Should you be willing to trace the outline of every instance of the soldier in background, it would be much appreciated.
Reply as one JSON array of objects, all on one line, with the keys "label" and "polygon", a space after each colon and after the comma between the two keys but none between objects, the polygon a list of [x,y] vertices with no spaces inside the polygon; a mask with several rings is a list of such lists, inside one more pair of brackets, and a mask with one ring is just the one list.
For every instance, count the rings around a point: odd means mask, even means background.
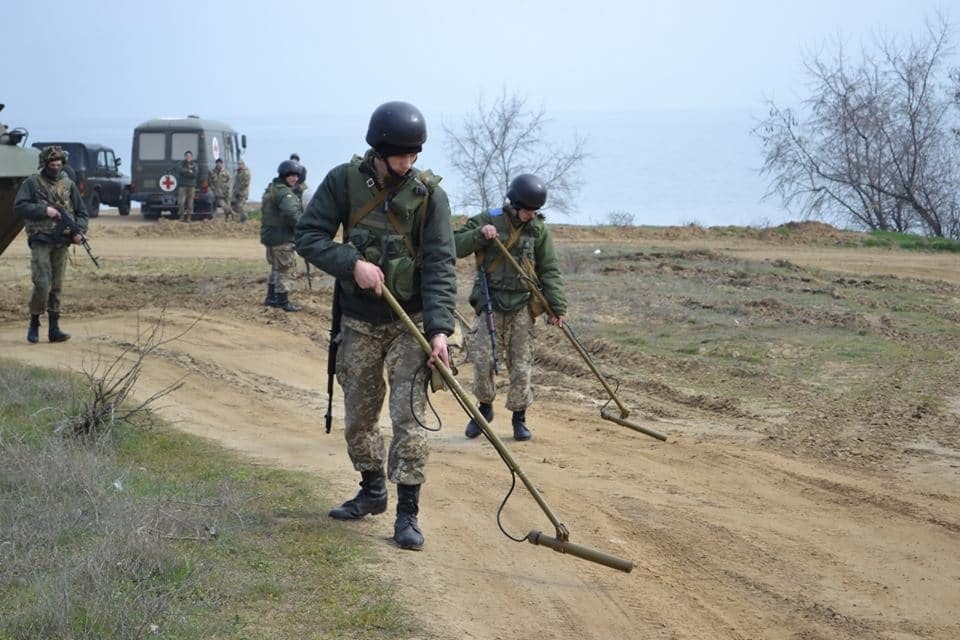
[{"label": "soldier in background", "polygon": [[[343,314],[335,372],[344,393],[345,437],[351,462],[362,478],[358,495],[328,513],[335,519],[356,519],[385,512],[388,501],[384,463],[390,480],[398,485],[394,541],[402,549],[421,549],[425,541],[418,523],[420,487],[424,483],[428,449],[426,433],[420,424],[426,406],[425,386],[411,384],[424,365],[440,361],[448,365],[447,337],[453,333],[456,292],[455,251],[450,224],[449,203],[436,175],[412,168],[427,136],[423,116],[413,104],[390,101],[378,107],[371,116],[366,137],[370,147],[364,155],[331,169],[318,187],[296,229],[296,250],[307,260],[337,278],[335,295]],[[429,359],[380,294],[385,283],[415,323],[420,323],[433,351]],[[385,369],[389,386],[389,408],[393,431],[388,455],[378,421],[386,393]],[[342,227],[344,240],[334,240]]]},{"label": "soldier in background", "polygon": [[[536,275],[546,299],[556,315],[547,320],[552,324],[562,327],[566,304],[559,263],[550,232],[538,210],[546,204],[547,190],[544,182],[535,175],[521,174],[511,181],[503,207],[487,211],[471,218],[454,235],[459,259],[475,252],[477,264],[486,272],[493,312],[497,347],[505,351],[509,380],[506,408],[512,411],[513,437],[519,441],[529,440],[532,435],[526,424],[526,409],[533,401],[531,377],[535,317],[543,311],[528,307],[531,297],[526,283],[490,241],[497,236],[518,263]],[[469,300],[478,314],[469,349],[474,363],[474,393],[479,403],[477,408],[487,421],[493,420],[493,401],[496,394],[492,347],[488,334],[480,283],[476,282]],[[482,432],[480,427],[472,417],[465,430],[466,437],[475,438]]]},{"label": "soldier in background", "polygon": [[231,177],[228,171],[224,168],[224,164],[222,158],[217,158],[215,162],[215,166],[208,176],[208,184],[214,196],[213,211],[222,210],[225,220],[229,219],[232,215],[232,211],[229,206],[230,188]]},{"label": "soldier in background", "polygon": [[198,174],[198,168],[191,151],[184,152],[184,160],[177,164],[174,170],[177,176],[178,188],[178,210],[183,221],[190,222],[194,209],[194,201],[196,190]]},{"label": "soldier in background", "polygon": [[249,197],[250,173],[243,160],[239,158],[237,162],[236,175],[233,184],[231,199],[231,208],[232,212],[237,214],[238,221],[242,223],[246,221],[246,215],[244,206]]},{"label": "soldier in background", "polygon": [[62,169],[67,154],[58,146],[47,146],[40,152],[40,172],[25,179],[19,188],[14,201],[15,214],[24,219],[28,243],[31,250],[31,268],[33,291],[29,305],[31,317],[27,337],[29,343],[37,343],[39,339],[40,317],[46,311],[49,319],[48,336],[49,342],[63,342],[71,337],[59,328],[61,304],[60,299],[65,272],[68,248],[71,243],[80,244],[86,236],[79,234],[72,234],[62,221],[61,209],[71,215],[85,234],[87,226],[87,212],[78,188]]},{"label": "soldier in background", "polygon": [[294,246],[294,228],[303,210],[301,198],[295,189],[300,175],[300,165],[293,160],[286,160],[279,165],[277,177],[271,181],[264,193],[262,200],[261,243],[266,247],[266,258],[272,269],[268,278],[268,291],[263,305],[278,308],[288,312],[300,311],[300,307],[289,302],[289,293],[292,289],[291,274],[296,264]]}]

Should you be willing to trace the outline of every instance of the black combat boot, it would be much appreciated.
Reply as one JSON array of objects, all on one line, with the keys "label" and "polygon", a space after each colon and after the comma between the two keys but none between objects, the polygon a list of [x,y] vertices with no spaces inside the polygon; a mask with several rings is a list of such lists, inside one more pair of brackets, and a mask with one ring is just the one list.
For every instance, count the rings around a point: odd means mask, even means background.
[{"label": "black combat boot", "polygon": [[49,326],[48,331],[48,338],[51,343],[68,341],[70,339],[70,335],[61,331],[59,327],[59,319],[60,313],[48,313]]},{"label": "black combat boot", "polygon": [[531,439],[532,435],[531,431],[525,426],[525,410],[514,411],[512,417],[512,424],[514,435],[514,439],[518,441],[525,441]]},{"label": "black combat boot", "polygon": [[336,519],[347,520],[358,519],[368,514],[374,515],[382,513],[387,509],[388,495],[385,483],[385,476],[382,470],[375,471],[362,471],[361,488],[357,495],[340,506],[331,510],[328,515]]},{"label": "black combat boot", "polygon": [[276,295],[276,302],[273,306],[281,309],[287,312],[297,312],[301,310],[300,306],[296,305],[290,301],[287,292],[278,292]]},{"label": "black combat boot", "polygon": [[274,306],[276,302],[275,284],[268,284],[267,290],[267,294],[262,305],[267,306]]},{"label": "black combat boot", "polygon": [[[482,431],[480,426],[472,416],[465,430],[465,437],[472,439],[480,435]],[[489,403],[480,402],[478,406],[479,413],[485,418],[488,423],[492,420],[494,415],[492,405]]]},{"label": "black combat boot", "polygon": [[398,484],[398,500],[397,504],[394,540],[401,549],[421,550],[425,541],[417,521],[420,485],[414,485]]},{"label": "black combat boot", "polygon": [[28,342],[33,343],[37,343],[39,339],[40,318],[39,314],[31,314],[31,318],[28,330],[27,337]]}]

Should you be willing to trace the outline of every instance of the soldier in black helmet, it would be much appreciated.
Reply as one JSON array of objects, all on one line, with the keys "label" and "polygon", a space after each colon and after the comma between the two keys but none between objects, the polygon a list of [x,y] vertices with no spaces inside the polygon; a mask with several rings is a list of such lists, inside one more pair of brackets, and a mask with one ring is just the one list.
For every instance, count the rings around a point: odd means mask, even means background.
[{"label": "soldier in black helmet", "polygon": [[[532,434],[526,423],[526,408],[532,403],[531,372],[533,360],[534,319],[543,311],[533,307],[528,286],[490,240],[498,237],[518,263],[536,275],[544,295],[556,315],[547,319],[552,324],[562,326],[566,309],[566,301],[558,260],[550,232],[540,211],[547,199],[547,187],[541,179],[531,174],[521,174],[511,181],[503,206],[474,216],[454,233],[458,258],[474,254],[477,264],[486,274],[493,312],[497,349],[504,352],[509,376],[506,408],[511,411],[514,438],[519,441],[530,440]],[[471,291],[470,302],[477,314],[477,324],[469,347],[474,366],[474,390],[480,413],[490,422],[493,418],[493,403],[496,393],[492,347],[488,334],[479,281]],[[476,438],[482,431],[472,417],[465,430],[467,438]]]},{"label": "soldier in black helmet", "polygon": [[29,177],[20,185],[14,201],[14,212],[24,220],[28,243],[31,250],[31,268],[33,284],[33,293],[29,304],[31,317],[27,337],[30,344],[39,342],[40,317],[45,311],[49,315],[48,340],[53,343],[67,341],[71,337],[59,328],[61,304],[60,297],[64,278],[69,244],[81,244],[85,235],[71,233],[63,223],[61,209],[74,218],[77,224],[85,233],[87,226],[87,212],[78,188],[63,169],[67,154],[60,146],[48,146],[41,150],[39,172]]},{"label": "soldier in black helmet", "polygon": [[289,293],[292,289],[290,274],[295,267],[294,228],[302,212],[302,201],[296,190],[301,170],[300,164],[292,160],[285,160],[278,165],[277,175],[266,188],[262,199],[261,242],[266,248],[266,258],[271,267],[268,283],[267,295],[264,301],[265,306],[280,308],[288,312],[300,311],[300,307],[289,301]]},{"label": "soldier in black helmet", "polygon": [[[394,541],[403,549],[422,549],[424,540],[418,521],[420,487],[424,482],[428,449],[425,432],[421,427],[425,405],[424,386],[410,384],[423,365],[439,360],[448,365],[447,337],[453,333],[456,296],[455,255],[447,196],[438,185],[440,177],[412,167],[426,139],[426,125],[418,108],[406,102],[387,102],[373,111],[366,136],[368,152],[332,169],[320,184],[296,227],[296,250],[309,261],[335,277],[342,319],[335,373],[344,393],[346,438],[350,459],[362,478],[358,495],[330,512],[331,518],[356,519],[387,510],[386,478],[398,485]],[[385,284],[415,322],[419,322],[431,345],[433,354],[428,358],[379,294]],[[385,395],[384,367],[390,388],[389,407],[393,431],[388,454],[377,422]],[[345,243],[333,240],[342,227]]]}]

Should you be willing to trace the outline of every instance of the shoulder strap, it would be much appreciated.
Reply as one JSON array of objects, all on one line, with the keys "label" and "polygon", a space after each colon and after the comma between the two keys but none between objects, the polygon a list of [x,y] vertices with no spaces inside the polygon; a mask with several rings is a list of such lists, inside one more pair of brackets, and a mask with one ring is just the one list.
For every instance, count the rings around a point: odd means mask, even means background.
[{"label": "shoulder strap", "polygon": [[390,189],[380,189],[376,196],[350,214],[349,220],[344,232],[344,238],[348,237],[351,229],[352,229],[387,198],[390,192]]}]

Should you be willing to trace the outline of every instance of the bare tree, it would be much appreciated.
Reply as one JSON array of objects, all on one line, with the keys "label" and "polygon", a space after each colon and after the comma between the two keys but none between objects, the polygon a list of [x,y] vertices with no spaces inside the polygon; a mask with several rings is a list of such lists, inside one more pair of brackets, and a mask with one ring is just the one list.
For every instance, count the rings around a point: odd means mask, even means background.
[{"label": "bare tree", "polygon": [[545,127],[550,122],[543,107],[535,110],[527,108],[527,99],[505,91],[489,106],[482,97],[478,99],[476,111],[465,118],[461,132],[444,125],[449,156],[453,166],[464,179],[465,185],[463,193],[459,194],[457,205],[472,208],[488,209],[499,203],[512,179],[523,172],[535,174],[546,182],[549,192],[548,207],[568,213],[582,184],[579,173],[583,161],[588,155],[585,151],[586,140],[576,135],[568,147],[553,147],[545,140]]},{"label": "bare tree", "polygon": [[770,195],[777,194],[788,208],[795,208],[802,216],[821,217],[872,230],[919,230],[935,236],[956,235],[960,156],[951,128],[958,112],[950,107],[956,101],[944,85],[946,60],[950,54],[948,22],[943,18],[929,24],[923,38],[900,41],[891,37],[879,38],[873,50],[864,49],[857,64],[850,63],[839,44],[833,57],[812,56],[806,61],[811,93],[798,113],[770,102],[768,117],[753,130],[763,143],[766,157],[761,172],[771,177]]}]

